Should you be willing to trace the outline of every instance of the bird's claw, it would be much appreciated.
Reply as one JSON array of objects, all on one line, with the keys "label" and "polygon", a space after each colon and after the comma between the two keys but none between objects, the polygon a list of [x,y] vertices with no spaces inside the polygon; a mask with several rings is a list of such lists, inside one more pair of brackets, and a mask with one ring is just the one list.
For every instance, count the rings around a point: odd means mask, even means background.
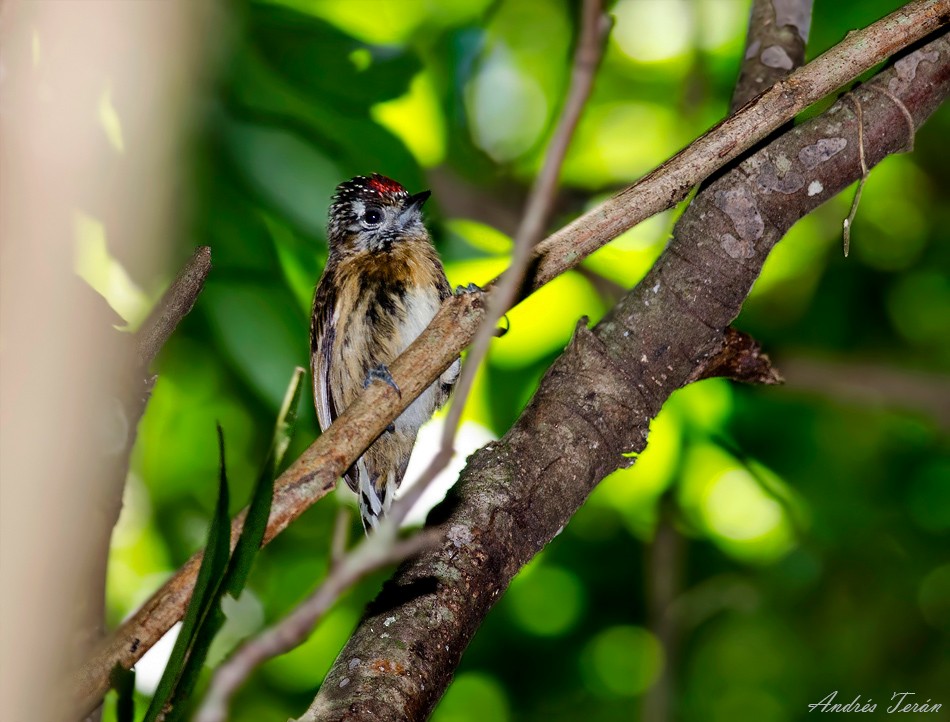
[{"label": "bird's claw", "polygon": [[470,283],[465,286],[457,286],[455,290],[455,295],[461,295],[471,293],[480,293],[484,290],[475,283]]},{"label": "bird's claw", "polygon": [[363,386],[366,388],[374,381],[380,381],[384,382],[393,388],[397,394],[401,396],[401,390],[395,382],[388,368],[385,364],[380,364],[368,370]]}]

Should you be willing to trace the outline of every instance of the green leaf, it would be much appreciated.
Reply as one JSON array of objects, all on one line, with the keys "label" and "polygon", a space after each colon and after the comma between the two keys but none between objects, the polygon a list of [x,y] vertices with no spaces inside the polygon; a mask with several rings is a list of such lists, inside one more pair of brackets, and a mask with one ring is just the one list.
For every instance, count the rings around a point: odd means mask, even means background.
[{"label": "green leaf", "polygon": [[269,517],[273,492],[273,484],[293,434],[305,372],[303,368],[296,367],[278,415],[270,448],[254,488],[252,498],[239,540],[232,555],[225,580],[226,591],[236,598],[243,589],[252,564],[261,546]]},{"label": "green leaf", "polygon": [[[222,136],[235,167],[246,184],[254,189],[257,196],[251,208],[259,213],[269,208],[293,224],[297,230],[310,238],[324,238],[327,220],[325,203],[314,203],[315,199],[329,199],[344,173],[320,145],[310,142],[296,132],[266,123],[249,122],[230,115],[222,123]],[[312,249],[312,240],[307,240],[307,247]],[[271,255],[267,265],[271,266],[274,260]],[[314,268],[311,275],[315,275],[319,268]]]},{"label": "green leaf", "polygon": [[273,493],[273,482],[290,442],[296,420],[305,369],[296,366],[278,415],[270,448],[255,485],[246,518],[225,574],[214,591],[209,612],[196,635],[187,661],[173,695],[172,709],[167,718],[168,722],[181,719],[185,705],[196,685],[213,640],[226,621],[220,602],[225,593],[237,598],[244,589],[251,567],[261,547],[270,512]]},{"label": "green leaf", "polygon": [[135,673],[133,669],[125,669],[117,663],[110,674],[110,684],[117,693],[116,709],[115,716],[116,722],[134,722],[134,701]]},{"label": "green leaf", "polygon": [[346,158],[347,164],[335,163],[345,175],[354,175],[369,168],[398,179],[409,188],[422,187],[423,179],[414,157],[395,135],[372,120],[368,110],[348,113],[323,99],[318,100],[289,83],[272,69],[253,48],[245,48],[234,57],[235,81],[228,89],[226,106],[229,113],[246,121],[252,121],[295,133],[318,148],[328,158]]},{"label": "green leaf", "polygon": [[383,47],[368,45],[350,36],[323,20],[291,9],[272,6],[254,6],[251,11],[251,21],[248,27],[248,43],[258,51],[262,59],[283,79],[309,98],[313,104],[334,106],[350,114],[356,114],[370,105],[402,95],[421,66],[419,59],[412,53],[393,46]]},{"label": "green leaf", "polygon": [[185,668],[189,652],[213,603],[217,598],[216,593],[227,571],[229,555],[230,527],[228,512],[229,496],[225,464],[223,433],[219,425],[218,432],[221,461],[218,498],[213,519],[209,531],[205,552],[197,577],[191,600],[185,614],[180,632],[167,665],[145,716],[145,722],[154,722],[171,699]]},{"label": "green leaf", "polygon": [[286,369],[301,365],[304,361],[307,350],[308,318],[284,284],[251,282],[227,279],[207,283],[202,294],[202,301],[212,333],[233,364],[235,370],[246,382],[272,408],[277,408],[285,390]]}]

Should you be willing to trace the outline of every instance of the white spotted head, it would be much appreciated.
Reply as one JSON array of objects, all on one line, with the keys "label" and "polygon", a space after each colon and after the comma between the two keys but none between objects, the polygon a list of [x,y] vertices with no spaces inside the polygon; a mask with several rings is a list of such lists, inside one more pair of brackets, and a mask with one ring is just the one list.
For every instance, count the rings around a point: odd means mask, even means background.
[{"label": "white spotted head", "polygon": [[375,173],[370,176],[357,176],[340,184],[336,189],[329,212],[328,235],[331,252],[348,253],[363,251],[386,252],[402,239],[426,236],[421,209],[431,192],[425,191],[412,195],[399,183],[387,177]]}]

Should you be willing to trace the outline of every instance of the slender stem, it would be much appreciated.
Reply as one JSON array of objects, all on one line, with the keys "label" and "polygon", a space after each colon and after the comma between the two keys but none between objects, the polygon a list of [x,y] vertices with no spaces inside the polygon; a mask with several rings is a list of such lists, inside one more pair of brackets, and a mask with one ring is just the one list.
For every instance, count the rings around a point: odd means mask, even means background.
[{"label": "slender stem", "polygon": [[134,336],[140,364],[145,370],[149,367],[180,322],[192,309],[203,287],[211,268],[211,249],[207,246],[201,246],[196,249],[193,255],[179,273],[152,312]]},{"label": "slender stem", "polygon": [[675,675],[679,635],[672,607],[680,591],[682,561],[686,546],[685,541],[674,526],[675,503],[667,494],[659,503],[659,518],[652,543],[647,548],[647,579],[649,628],[664,649],[664,659],[660,677],[648,691],[643,700],[643,722],[664,722],[675,717],[671,713],[674,708],[675,690]]},{"label": "slender stem", "polygon": [[350,511],[348,507],[340,505],[336,515],[331,543],[330,557],[331,567],[337,566],[345,557],[349,533],[350,517]]},{"label": "slender stem", "polygon": [[106,588],[109,557],[113,530],[119,519],[132,451],[137,437],[138,424],[146,409],[155,379],[149,372],[150,366],[184,316],[189,313],[202,290],[211,266],[210,247],[204,246],[198,248],[183,267],[143,324],[132,338],[132,366],[129,370],[133,380],[128,383],[135,391],[124,396],[122,410],[127,431],[121,453],[116,454],[100,489],[102,513],[95,532],[96,562],[89,575],[91,588],[90,607],[95,609],[97,616],[95,634],[102,636],[105,625]]}]

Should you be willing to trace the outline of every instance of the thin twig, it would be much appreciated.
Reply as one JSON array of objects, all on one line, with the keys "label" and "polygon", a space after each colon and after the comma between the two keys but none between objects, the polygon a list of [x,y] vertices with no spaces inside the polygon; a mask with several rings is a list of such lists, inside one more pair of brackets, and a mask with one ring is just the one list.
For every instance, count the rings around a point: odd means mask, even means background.
[{"label": "thin twig", "polygon": [[803,355],[782,356],[779,363],[787,376],[790,387],[797,393],[821,396],[861,408],[902,408],[931,417],[947,433],[950,429],[950,379],[947,375],[875,362],[871,363],[855,358],[822,358]]},{"label": "thin twig", "polygon": [[99,491],[101,498],[97,527],[91,538],[91,548],[94,548],[95,562],[88,576],[91,589],[96,596],[90,596],[89,606],[96,609],[98,618],[94,632],[98,636],[104,636],[105,596],[108,566],[113,531],[119,520],[132,451],[136,441],[139,422],[145,412],[156,377],[149,373],[149,367],[182,319],[190,311],[202,289],[210,268],[210,248],[204,246],[198,248],[183,267],[140,328],[131,338],[131,345],[128,349],[130,382],[133,392],[119,395],[122,401],[121,409],[127,430],[121,452],[111,455],[111,462]]},{"label": "thin twig", "polygon": [[679,644],[679,629],[672,608],[681,591],[683,554],[686,547],[684,538],[676,528],[676,508],[669,492],[660,499],[658,506],[658,518],[652,542],[647,549],[647,577],[646,581],[649,628],[661,644],[664,654],[664,662],[659,677],[644,695],[642,709],[642,719],[646,722],[664,722],[670,719],[675,697],[677,661]]},{"label": "thin twig", "polygon": [[908,129],[908,140],[903,152],[908,153],[913,152],[916,129],[913,117],[906,105],[892,93],[887,88],[871,84],[863,86],[865,88],[881,94],[889,98],[901,111],[907,123]]},{"label": "thin twig", "polygon": [[393,507],[389,513],[399,524],[437,476],[451,461],[462,414],[479,368],[487,353],[491,339],[496,335],[496,327],[506,310],[512,306],[522,285],[532,250],[543,236],[555,203],[560,172],[573,135],[590,94],[613,20],[604,13],[603,0],[585,0],[581,10],[581,26],[574,55],[569,90],[555,130],[547,147],[542,167],[532,187],[515,240],[510,266],[504,273],[490,297],[486,314],[474,337],[460,376],[455,385],[452,404],[444,424],[439,450],[417,481]]},{"label": "thin twig", "polygon": [[209,246],[199,246],[179,273],[152,312],[136,333],[134,338],[140,365],[144,368],[148,368],[180,322],[191,310],[203,288],[206,279],[211,269],[211,251]]},{"label": "thin twig", "polygon": [[[848,216],[843,222],[843,250],[846,258],[849,254],[851,231],[866,181],[869,175],[865,160],[864,125],[862,104],[853,91],[848,96],[856,110],[858,129],[858,146],[862,175],[859,180]],[[916,130],[913,117],[905,104],[886,88],[872,84],[861,87],[870,90],[885,96],[890,100],[901,110],[908,127],[908,141],[903,152],[909,152],[913,150]]]},{"label": "thin twig", "polygon": [[347,590],[367,575],[384,566],[401,562],[438,541],[439,535],[433,530],[425,531],[401,541],[397,539],[398,526],[389,519],[370,536],[362,540],[358,546],[333,567],[323,583],[289,615],[258,636],[240,646],[231,657],[215,671],[206,697],[195,718],[195,722],[225,722],[232,696],[257,667],[271,658],[287,652],[303,643],[323,616]]},{"label": "thin twig", "polygon": [[858,138],[858,150],[861,169],[861,175],[852,202],[849,214],[843,222],[843,252],[845,257],[849,256],[851,228],[858,209],[863,190],[868,174],[868,170],[865,159],[864,131],[863,110],[860,100],[852,93],[848,96],[856,110]]},{"label": "thin twig", "polygon": [[[950,22],[950,0],[916,0],[881,20],[855,33],[751,102],[628,189],[592,209],[536,246],[530,276],[523,285],[530,290],[536,290],[639,222],[681,201],[695,184],[720,169],[810,105],[899,50],[933,33]],[[333,489],[338,478],[402,411],[449,366],[473,337],[485,313],[483,294],[467,294],[450,298],[418,339],[389,368],[403,394],[397,396],[387,385],[373,384],[279,477],[265,540],[266,544],[306,510]],[[199,551],[92,655],[75,676],[70,692],[76,701],[77,716],[94,707],[108,688],[110,672],[116,663],[130,668],[181,617],[191,595],[201,556]],[[243,514],[233,521],[232,531],[239,529]]]}]

